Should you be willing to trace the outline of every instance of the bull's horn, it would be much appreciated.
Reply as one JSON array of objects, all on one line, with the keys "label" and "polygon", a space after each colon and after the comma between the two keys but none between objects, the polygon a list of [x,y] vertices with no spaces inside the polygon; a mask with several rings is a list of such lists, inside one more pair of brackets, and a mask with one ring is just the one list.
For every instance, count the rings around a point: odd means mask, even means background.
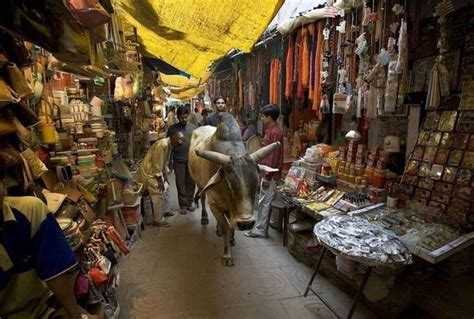
[{"label": "bull's horn", "polygon": [[223,166],[225,166],[231,162],[231,157],[217,152],[206,150],[196,150],[196,155]]},{"label": "bull's horn", "polygon": [[271,144],[261,148],[249,155],[257,164],[259,162],[276,150],[280,147],[280,142],[275,142]]}]

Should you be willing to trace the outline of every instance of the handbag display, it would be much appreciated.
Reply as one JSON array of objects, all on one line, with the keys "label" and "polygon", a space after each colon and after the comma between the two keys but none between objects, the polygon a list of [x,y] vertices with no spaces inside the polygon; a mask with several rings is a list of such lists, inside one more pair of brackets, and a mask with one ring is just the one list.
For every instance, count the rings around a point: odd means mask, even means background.
[{"label": "handbag display", "polygon": [[0,46],[2,46],[5,52],[7,60],[15,64],[20,68],[31,66],[33,63],[32,55],[30,51],[26,47],[23,41],[17,37],[10,34],[6,32],[0,32]]},{"label": "handbag display", "polygon": [[15,121],[12,121],[11,117],[7,117],[7,115],[5,114],[1,114],[0,117],[0,137],[5,136],[3,135],[13,134],[17,132],[17,128],[14,122]]},{"label": "handbag display", "polygon": [[5,65],[6,72],[8,76],[9,83],[12,88],[20,98],[25,99],[30,98],[34,94],[33,90],[25,78],[23,74],[19,68],[15,63],[10,62]]},{"label": "handbag display", "polygon": [[91,56],[91,42],[87,33],[81,30],[76,30],[71,23],[66,19],[61,21],[62,25],[62,31],[58,39],[59,47],[59,51],[52,53],[56,58],[62,62],[74,65],[86,65],[90,64]]},{"label": "handbag display", "polygon": [[0,145],[0,157],[5,165],[6,167],[10,167],[22,164],[23,162],[22,158],[19,151],[9,144],[2,144],[4,145]]},{"label": "handbag display", "polygon": [[110,14],[102,7],[101,3],[97,0],[66,0],[67,6],[71,13],[78,22],[86,28],[90,28],[94,27],[108,23],[111,19]]},{"label": "handbag display", "polygon": [[33,88],[34,96],[36,99],[40,99],[42,97],[44,88],[43,81],[43,77],[41,73],[37,71],[36,70],[33,74]]},{"label": "handbag display", "polygon": [[23,177],[25,193],[31,196],[33,196],[39,198],[43,203],[47,205],[48,203],[47,199],[43,193],[43,189],[37,185],[36,185],[29,165],[25,158],[19,153],[20,158],[21,160]]},{"label": "handbag display", "polygon": [[[0,25],[9,30],[15,30],[16,33],[23,38],[28,41],[36,44],[52,53],[57,50],[56,36],[50,20],[51,16],[46,11],[43,1],[39,2],[31,1],[26,6],[23,1],[11,0],[2,0],[2,10],[0,10]],[[10,61],[15,62],[19,67],[27,66],[18,59],[19,55],[7,51]],[[8,44],[12,51],[17,48]],[[13,56],[17,56],[16,60]],[[38,6],[37,4],[43,4]]]},{"label": "handbag display", "polygon": [[7,106],[22,125],[26,128],[31,128],[35,126],[40,124],[41,122],[39,118],[34,111],[29,108],[26,104],[26,103],[22,101],[22,102],[15,104],[11,104]]},{"label": "handbag display", "polygon": [[9,85],[1,75],[0,76],[0,108],[12,103],[18,103],[21,99],[16,93]]},{"label": "handbag display", "polygon": [[37,157],[35,152],[33,152],[29,147],[22,152],[21,153],[21,154],[25,159],[30,167],[33,178],[36,179],[40,178],[45,173],[49,170],[48,169],[44,163],[40,160],[38,156]]}]

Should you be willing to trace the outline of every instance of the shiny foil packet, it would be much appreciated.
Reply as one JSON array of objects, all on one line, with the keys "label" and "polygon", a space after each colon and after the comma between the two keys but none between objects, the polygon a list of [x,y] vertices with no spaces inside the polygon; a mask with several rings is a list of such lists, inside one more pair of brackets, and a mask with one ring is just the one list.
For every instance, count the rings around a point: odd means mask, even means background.
[{"label": "shiny foil packet", "polygon": [[451,166],[459,166],[460,163],[463,157],[463,151],[457,150],[452,150],[449,157],[448,164]]},{"label": "shiny foil packet", "polygon": [[453,134],[449,133],[443,133],[441,140],[440,146],[443,147],[450,148],[452,146],[453,142]]},{"label": "shiny foil packet", "polygon": [[453,143],[453,147],[456,149],[464,150],[466,147],[468,143],[469,139],[469,134],[459,133],[455,135]]},{"label": "shiny foil packet", "polygon": [[425,146],[420,145],[416,145],[414,148],[413,154],[412,158],[416,160],[421,160],[423,159],[424,149],[425,151]]},{"label": "shiny foil packet", "polygon": [[446,112],[442,112],[441,116],[439,119],[438,130],[442,132],[452,132],[454,129],[456,122],[457,115],[457,111],[444,111]]},{"label": "shiny foil packet", "polygon": [[442,180],[445,182],[454,182],[456,176],[457,170],[457,168],[455,167],[445,167],[444,170]]},{"label": "shiny foil packet", "polygon": [[474,152],[472,151],[466,151],[465,153],[464,151],[463,161],[462,159],[461,167],[470,169],[474,169]]},{"label": "shiny foil packet", "polygon": [[437,151],[437,147],[426,147],[423,157],[423,160],[430,163],[434,162],[436,155]]},{"label": "shiny foil packet", "polygon": [[435,163],[438,164],[444,165],[447,163],[449,155],[449,149],[445,148],[439,148],[436,156]]},{"label": "shiny foil packet", "polygon": [[442,137],[442,133],[440,132],[434,132],[436,133],[431,133],[429,138],[427,142],[427,146],[438,146],[440,143]]},{"label": "shiny foil packet", "polygon": [[430,135],[430,133],[426,131],[421,131],[418,136],[417,143],[417,144],[422,145],[426,145],[429,139]]}]

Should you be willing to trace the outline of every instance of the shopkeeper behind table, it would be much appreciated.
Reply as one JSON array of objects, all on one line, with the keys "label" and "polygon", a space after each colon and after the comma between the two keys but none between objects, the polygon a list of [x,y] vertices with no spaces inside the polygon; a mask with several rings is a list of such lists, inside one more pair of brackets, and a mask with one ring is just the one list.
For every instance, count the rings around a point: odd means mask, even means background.
[{"label": "shopkeeper behind table", "polygon": [[[0,159],[0,304],[0,318],[100,318],[96,316],[83,313],[78,305],[73,291],[74,283],[74,273],[77,263],[73,254],[58,224],[43,202],[35,197],[7,197],[3,182],[6,168]],[[59,308],[59,303],[64,307],[56,311],[52,308]]]}]

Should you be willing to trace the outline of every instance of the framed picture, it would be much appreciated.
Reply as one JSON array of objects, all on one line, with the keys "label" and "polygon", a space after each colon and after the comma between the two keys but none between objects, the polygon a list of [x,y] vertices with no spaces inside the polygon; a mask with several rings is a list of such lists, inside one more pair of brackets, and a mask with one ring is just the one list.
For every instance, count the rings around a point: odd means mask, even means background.
[{"label": "framed picture", "polygon": [[[414,61],[412,70],[411,75],[410,88],[409,92],[424,92],[428,91],[428,87],[429,83],[431,70],[436,60],[436,56],[430,56],[430,57],[417,60]],[[444,64],[448,71],[450,76],[450,87],[451,91],[458,91],[459,77],[460,51],[454,51],[448,53],[445,55]]]}]

